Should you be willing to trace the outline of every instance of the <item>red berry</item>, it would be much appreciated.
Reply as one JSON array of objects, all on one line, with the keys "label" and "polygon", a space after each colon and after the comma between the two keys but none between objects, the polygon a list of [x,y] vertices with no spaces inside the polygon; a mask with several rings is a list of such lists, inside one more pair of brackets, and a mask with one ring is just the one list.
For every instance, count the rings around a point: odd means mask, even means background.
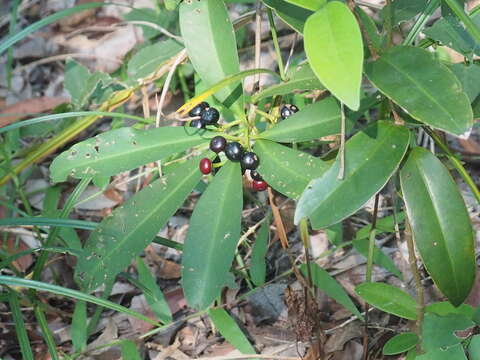
[{"label": "red berry", "polygon": [[264,181],[259,181],[255,180],[252,182],[252,186],[253,190],[258,191],[263,191],[267,189],[268,188],[268,184]]},{"label": "red berry", "polygon": [[202,173],[206,175],[212,172],[212,162],[211,160],[207,158],[202,158],[204,159],[201,159],[199,164],[199,168]]}]

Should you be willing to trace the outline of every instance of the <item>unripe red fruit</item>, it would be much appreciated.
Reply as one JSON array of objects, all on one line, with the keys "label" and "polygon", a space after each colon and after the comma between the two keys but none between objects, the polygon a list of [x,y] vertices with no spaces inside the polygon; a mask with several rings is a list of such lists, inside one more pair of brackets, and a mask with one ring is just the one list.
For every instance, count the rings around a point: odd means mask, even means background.
[{"label": "unripe red fruit", "polygon": [[267,189],[268,188],[268,184],[264,181],[259,181],[255,180],[252,182],[252,186],[253,190],[258,191],[263,191]]},{"label": "unripe red fruit", "polygon": [[207,175],[207,174],[211,173],[212,169],[212,162],[211,160],[207,158],[204,158],[200,160],[199,164],[199,168],[202,173],[203,174]]}]

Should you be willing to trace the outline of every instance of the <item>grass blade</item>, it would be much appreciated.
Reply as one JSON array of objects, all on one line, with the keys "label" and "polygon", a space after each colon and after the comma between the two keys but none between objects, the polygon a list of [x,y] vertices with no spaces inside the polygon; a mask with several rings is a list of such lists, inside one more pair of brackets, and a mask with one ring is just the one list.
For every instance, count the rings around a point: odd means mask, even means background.
[{"label": "grass blade", "polygon": [[75,299],[88,302],[102,306],[118,312],[120,312],[146,322],[155,326],[159,325],[157,322],[135,311],[129,309],[123,306],[104,299],[98,298],[97,297],[74,290],[59,286],[38,281],[24,279],[12,276],[8,276],[0,275],[0,285],[15,286],[38,290],[39,291],[45,291]]},{"label": "grass blade", "polygon": [[23,359],[26,360],[34,360],[33,353],[30,345],[28,336],[27,332],[21,311],[20,304],[17,295],[14,291],[10,291],[8,299],[10,308],[14,322],[17,336],[21,351]]},{"label": "grass blade", "polygon": [[34,311],[36,318],[40,327],[50,355],[52,360],[58,360],[59,358],[56,349],[56,345],[52,334],[48,326],[47,320],[43,311],[39,306],[35,306]]}]

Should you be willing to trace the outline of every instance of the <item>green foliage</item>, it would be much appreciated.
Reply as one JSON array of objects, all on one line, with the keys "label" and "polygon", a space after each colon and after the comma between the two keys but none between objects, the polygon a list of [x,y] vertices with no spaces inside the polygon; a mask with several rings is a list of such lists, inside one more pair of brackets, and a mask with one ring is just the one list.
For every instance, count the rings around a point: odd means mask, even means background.
[{"label": "green foliage", "polygon": [[383,355],[394,355],[402,353],[407,351],[414,347],[418,343],[419,339],[415,333],[409,332],[399,334],[393,337],[384,345],[383,350]]}]

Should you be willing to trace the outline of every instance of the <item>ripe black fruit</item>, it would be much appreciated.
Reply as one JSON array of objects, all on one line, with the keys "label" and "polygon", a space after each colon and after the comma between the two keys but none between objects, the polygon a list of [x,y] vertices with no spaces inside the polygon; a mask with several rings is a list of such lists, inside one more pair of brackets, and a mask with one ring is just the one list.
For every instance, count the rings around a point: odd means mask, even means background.
[{"label": "ripe black fruit", "polygon": [[220,168],[221,167],[215,166],[213,165],[218,164],[222,163],[221,162],[221,160],[219,156],[217,155],[213,161],[212,164],[213,168],[212,166],[212,173],[215,175],[218,171]]},{"label": "ripe black fruit", "polygon": [[251,170],[255,170],[259,164],[259,160],[257,155],[253,152],[247,152],[245,153],[244,153],[241,159],[241,164],[243,168]]},{"label": "ripe black fruit", "polygon": [[212,152],[218,153],[224,150],[227,143],[226,139],[224,137],[220,136],[216,136],[211,139],[209,147]]},{"label": "ripe black fruit", "polygon": [[189,117],[195,117],[200,116],[202,111],[208,108],[209,108],[209,104],[206,102],[201,102],[201,103],[197,105],[192,109],[188,112]]},{"label": "ripe black fruit", "polygon": [[237,142],[229,142],[225,147],[225,154],[228,159],[234,162],[239,162],[242,157],[243,153],[243,148],[241,144]]},{"label": "ripe black fruit", "polygon": [[294,113],[289,107],[285,106],[284,105],[281,109],[280,114],[283,120],[284,119],[285,119],[292,115]]},{"label": "ripe black fruit", "polygon": [[195,119],[190,122],[190,127],[194,127],[195,128],[200,129],[204,128],[204,126],[200,119]]},{"label": "ripe black fruit", "polygon": [[250,171],[250,175],[253,180],[259,181],[263,181],[263,179],[261,175],[255,170],[251,170],[253,171]]},{"label": "ripe black fruit", "polygon": [[214,125],[218,122],[220,115],[217,109],[211,107],[206,109],[205,109],[200,113],[202,123],[205,125]]},{"label": "ripe black fruit", "polygon": [[294,113],[298,112],[299,110],[297,106],[292,104],[291,106],[290,104],[290,110]]}]

